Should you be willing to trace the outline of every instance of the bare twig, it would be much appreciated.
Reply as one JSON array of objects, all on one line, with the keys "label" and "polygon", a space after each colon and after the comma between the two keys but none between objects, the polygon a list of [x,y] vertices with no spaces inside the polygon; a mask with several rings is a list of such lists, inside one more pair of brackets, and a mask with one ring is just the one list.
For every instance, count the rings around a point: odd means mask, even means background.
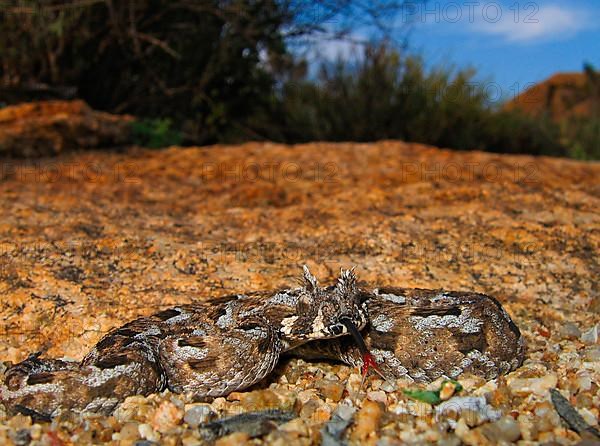
[{"label": "bare twig", "polygon": [[171,56],[176,59],[181,59],[181,55],[170,47],[167,43],[159,39],[147,34],[143,33],[137,32],[136,36],[138,38],[160,48],[165,52]]},{"label": "bare twig", "polygon": [[597,438],[600,438],[600,432],[596,429],[588,424],[583,418],[562,394],[556,389],[551,389],[550,392],[552,402],[556,410],[562,419],[566,422],[570,429],[576,432],[581,436],[584,434],[590,434]]}]

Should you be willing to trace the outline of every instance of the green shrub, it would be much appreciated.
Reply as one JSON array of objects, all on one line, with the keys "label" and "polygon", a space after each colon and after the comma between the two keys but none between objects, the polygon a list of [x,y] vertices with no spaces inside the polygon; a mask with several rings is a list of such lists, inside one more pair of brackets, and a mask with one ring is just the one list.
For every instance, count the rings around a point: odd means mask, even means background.
[{"label": "green shrub", "polygon": [[399,139],[458,149],[474,149],[500,152],[566,155],[566,150],[560,142],[559,128],[547,119],[535,119],[516,112],[498,110],[485,94],[484,83],[476,81],[474,69],[457,70],[450,67],[438,67],[427,71],[423,59],[413,56],[404,56],[384,46],[367,48],[360,64],[341,60],[332,65],[323,64],[317,81],[305,80],[290,82],[283,86],[276,115],[279,119],[276,131],[267,135],[271,139],[278,139],[288,142],[319,140],[337,140],[370,141],[385,139]]},{"label": "green shrub", "polygon": [[[296,60],[288,51],[289,36],[316,36],[330,28],[364,23],[370,13],[377,15],[368,2],[340,0],[317,2],[318,10],[307,8],[303,0],[246,1],[242,0],[142,0],[131,2],[92,0],[69,2],[62,0],[12,0],[0,5],[0,87],[9,88],[20,85],[64,87],[71,86],[94,108],[141,117],[131,128],[137,144],[158,147],[184,142],[199,144],[267,139],[284,142],[400,139],[451,148],[567,156],[585,159],[599,159],[599,119],[571,119],[558,125],[545,117],[533,118],[514,111],[503,111],[487,97],[473,70],[442,66],[428,70],[421,58],[404,54],[384,44],[367,47],[361,59],[322,63],[317,75],[307,75],[307,61]],[[600,101],[600,75],[588,65],[589,94]],[[405,2],[382,1],[397,12]]]},{"label": "green shrub", "polygon": [[132,122],[131,130],[134,143],[141,146],[152,148],[158,148],[181,144],[182,140],[182,135],[180,131],[172,129],[172,121],[167,118],[163,119],[145,119]]},{"label": "green shrub", "polygon": [[285,20],[284,11],[275,0],[249,2],[242,0],[193,0],[189,1],[153,0],[124,1],[92,0],[69,2],[62,0],[13,0],[0,3],[0,86],[43,85],[66,85],[76,87],[77,94],[94,108],[149,118],[169,117],[186,131],[192,141],[203,143],[215,142],[228,137],[229,132],[245,126],[245,120],[261,106],[261,98],[268,98],[273,84],[272,76],[260,62],[261,52],[277,55],[285,53],[281,28]]},{"label": "green shrub", "polygon": [[582,160],[600,160],[600,119],[595,117],[590,118],[572,118],[567,120],[562,123],[565,144],[568,148],[568,153],[570,157]]},{"label": "green shrub", "polygon": [[561,131],[564,143],[568,146],[569,155],[574,158],[584,160],[600,160],[600,71],[596,70],[590,63],[584,63],[584,72],[586,76],[586,83],[584,89],[581,91],[582,99],[586,101],[588,106],[588,116],[575,116],[565,119],[561,122]]}]

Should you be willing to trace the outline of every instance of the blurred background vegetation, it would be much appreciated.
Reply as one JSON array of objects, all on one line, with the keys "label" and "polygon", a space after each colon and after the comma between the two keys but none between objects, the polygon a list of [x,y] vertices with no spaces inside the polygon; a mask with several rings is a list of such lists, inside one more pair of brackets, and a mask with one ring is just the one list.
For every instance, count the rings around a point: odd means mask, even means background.
[{"label": "blurred background vegetation", "polygon": [[[258,140],[270,140],[291,143],[315,140],[373,141],[383,139],[400,139],[451,148],[566,156],[582,159],[600,159],[600,77],[594,67],[585,66],[583,93],[588,104],[585,115],[552,116],[551,109],[532,114],[489,98],[473,71],[445,66],[427,68],[423,60],[407,50],[406,43],[390,25],[406,2],[395,0],[381,0],[376,5],[358,0],[122,0],[25,0],[0,2],[0,100],[5,104],[40,98],[82,98],[94,108],[117,113],[130,113],[140,118],[132,128],[137,142],[152,147],[179,144],[204,144]],[[373,30],[367,42],[358,42],[362,50],[350,58],[308,63],[307,56],[318,41],[351,39],[357,26]]]}]

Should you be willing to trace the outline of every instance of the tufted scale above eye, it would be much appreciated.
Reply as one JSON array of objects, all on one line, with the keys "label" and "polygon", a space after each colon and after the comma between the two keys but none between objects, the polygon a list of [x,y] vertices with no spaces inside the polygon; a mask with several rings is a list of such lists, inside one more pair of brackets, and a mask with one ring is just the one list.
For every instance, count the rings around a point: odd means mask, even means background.
[{"label": "tufted scale above eye", "polygon": [[305,289],[310,292],[313,292],[318,289],[319,284],[317,279],[310,271],[307,265],[303,265],[303,284]]},{"label": "tufted scale above eye", "polygon": [[351,267],[353,268],[347,270],[341,269],[339,278],[338,278],[336,286],[340,293],[344,295],[351,295],[357,292],[357,277],[354,271],[355,267]]},{"label": "tufted scale above eye", "polygon": [[304,265],[303,268],[303,273],[301,279],[303,290],[300,294],[298,299],[297,308],[298,314],[302,315],[307,313],[313,305],[319,289],[319,284],[317,279],[309,270],[308,266]]}]

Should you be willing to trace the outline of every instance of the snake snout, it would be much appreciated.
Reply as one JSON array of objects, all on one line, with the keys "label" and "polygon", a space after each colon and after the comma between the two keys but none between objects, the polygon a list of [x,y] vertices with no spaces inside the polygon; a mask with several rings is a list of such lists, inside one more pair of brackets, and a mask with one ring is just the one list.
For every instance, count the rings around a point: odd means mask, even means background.
[{"label": "snake snout", "polygon": [[354,339],[360,351],[364,354],[369,352],[364,340],[360,333],[358,328],[354,322],[348,317],[343,316],[338,320],[343,324],[344,324],[350,334]]},{"label": "snake snout", "polygon": [[348,322],[353,324],[351,315],[345,314],[341,316],[338,319],[341,324],[346,325]]},{"label": "snake snout", "polygon": [[[329,327],[329,332],[334,336],[340,336],[344,334],[350,333],[349,326],[356,327],[354,328],[358,329],[356,319],[351,316],[353,315],[344,314],[337,319],[336,323]],[[357,323],[360,325],[360,322]]]}]

